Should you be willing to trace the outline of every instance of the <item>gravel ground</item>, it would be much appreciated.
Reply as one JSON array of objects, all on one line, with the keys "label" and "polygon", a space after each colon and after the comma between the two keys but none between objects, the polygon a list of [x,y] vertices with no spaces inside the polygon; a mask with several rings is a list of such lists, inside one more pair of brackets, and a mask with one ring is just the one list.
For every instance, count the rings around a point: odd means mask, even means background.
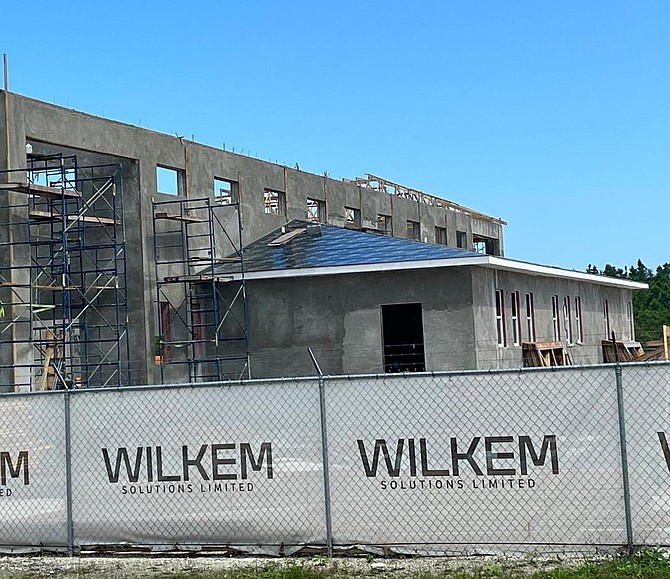
[{"label": "gravel ground", "polygon": [[485,556],[473,557],[379,559],[359,557],[337,557],[331,562],[322,557],[309,557],[276,559],[243,557],[235,558],[195,557],[136,557],[132,556],[106,557],[88,557],[10,556],[0,557],[0,578],[60,577],[65,578],[84,577],[88,579],[109,578],[158,578],[165,579],[175,574],[193,572],[195,578],[200,573],[236,569],[245,569],[251,571],[271,565],[293,566],[298,565],[322,569],[329,568],[340,572],[342,577],[375,577],[381,579],[411,577],[427,572],[438,573],[445,570],[513,569],[520,575],[528,575],[540,569],[549,570],[557,567],[578,565],[585,561],[583,557],[569,556],[538,557],[526,555],[514,558]]}]

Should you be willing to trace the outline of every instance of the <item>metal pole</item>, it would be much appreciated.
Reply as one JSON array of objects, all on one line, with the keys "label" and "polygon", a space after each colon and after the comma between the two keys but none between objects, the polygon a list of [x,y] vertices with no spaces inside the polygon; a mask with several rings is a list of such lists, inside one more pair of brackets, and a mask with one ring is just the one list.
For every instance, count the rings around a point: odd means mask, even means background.
[{"label": "metal pole", "polygon": [[67,528],[67,544],[68,556],[72,557],[74,553],[74,532],[72,502],[72,481],[71,448],[71,434],[70,411],[70,399],[71,393],[66,390],[64,394],[65,428],[65,455],[66,477],[66,506]]},{"label": "metal pole", "polygon": [[319,375],[319,394],[320,414],[322,449],[323,474],[324,478],[324,497],[326,524],[327,542],[327,554],[329,558],[333,559],[333,543],[331,502],[329,472],[328,442],[327,437],[326,409],[325,392],[325,382],[324,377],[317,360],[311,348],[308,348],[308,352]]},{"label": "metal pole", "polygon": [[629,474],[627,454],[627,442],[625,428],[625,420],[623,394],[623,388],[622,369],[621,365],[617,363],[615,370],[619,427],[623,488],[627,546],[629,554],[633,551],[634,542],[631,509],[631,501],[629,481]]}]

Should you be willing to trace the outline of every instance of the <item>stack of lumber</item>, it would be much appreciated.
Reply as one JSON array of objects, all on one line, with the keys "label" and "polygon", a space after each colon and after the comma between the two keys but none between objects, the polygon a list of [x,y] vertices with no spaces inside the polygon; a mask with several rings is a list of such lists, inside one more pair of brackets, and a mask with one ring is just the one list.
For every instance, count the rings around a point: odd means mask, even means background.
[{"label": "stack of lumber", "polygon": [[644,354],[644,350],[639,342],[631,341],[616,341],[616,351],[611,340],[602,340],[602,347],[604,362],[607,363],[639,361]]},{"label": "stack of lumber", "polygon": [[563,366],[573,365],[568,353],[560,342],[552,341],[546,342],[523,342],[522,347],[524,367],[540,367]]}]

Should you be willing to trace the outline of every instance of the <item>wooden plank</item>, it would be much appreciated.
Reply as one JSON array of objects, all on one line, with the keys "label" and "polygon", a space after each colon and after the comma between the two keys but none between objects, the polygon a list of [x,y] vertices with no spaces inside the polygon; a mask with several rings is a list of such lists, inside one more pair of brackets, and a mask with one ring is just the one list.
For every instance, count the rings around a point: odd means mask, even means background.
[{"label": "wooden plank", "polygon": [[156,219],[166,220],[179,221],[190,223],[204,223],[205,220],[196,217],[185,215],[180,215],[170,214],[167,212],[156,212],[154,215]]},{"label": "wooden plank", "polygon": [[49,199],[73,198],[75,199],[83,197],[80,191],[45,186],[36,184],[18,183],[6,183],[4,184],[0,184],[0,190],[7,190],[15,192],[38,196]]},{"label": "wooden plank", "polygon": [[305,232],[307,228],[300,228],[288,232],[281,235],[272,241],[268,243],[268,247],[274,247],[283,245]]},{"label": "wooden plank", "polygon": [[[112,219],[93,216],[79,215],[70,215],[66,217],[68,222],[82,222],[91,224],[108,225],[121,224],[120,220],[116,220]],[[59,220],[62,216],[58,214],[52,214],[48,212],[34,210],[30,210],[29,215],[32,219],[49,220],[47,221],[55,220]]]}]

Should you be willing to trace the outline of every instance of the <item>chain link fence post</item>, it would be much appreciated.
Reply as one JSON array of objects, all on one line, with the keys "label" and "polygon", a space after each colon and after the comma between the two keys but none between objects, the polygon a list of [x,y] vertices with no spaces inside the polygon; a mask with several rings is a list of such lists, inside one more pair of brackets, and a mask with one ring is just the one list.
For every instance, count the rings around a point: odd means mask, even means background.
[{"label": "chain link fence post", "polygon": [[71,448],[71,434],[70,391],[64,390],[65,448],[66,489],[66,507],[67,529],[67,548],[68,556],[72,557],[74,553],[74,532],[73,519],[72,496],[72,471]]},{"label": "chain link fence post", "polygon": [[327,544],[327,551],[329,559],[333,557],[333,543],[332,524],[331,501],[329,471],[328,445],[326,415],[325,382],[323,374],[316,358],[311,348],[308,349],[309,354],[316,369],[319,376],[318,382],[319,388],[320,421],[321,427],[322,458],[323,464],[325,513],[326,522]]},{"label": "chain link fence post", "polygon": [[626,434],[625,427],[625,418],[623,392],[623,386],[622,369],[621,364],[617,363],[615,369],[619,431],[621,455],[622,477],[623,488],[627,547],[629,554],[633,552],[634,540],[632,522],[630,489]]}]

